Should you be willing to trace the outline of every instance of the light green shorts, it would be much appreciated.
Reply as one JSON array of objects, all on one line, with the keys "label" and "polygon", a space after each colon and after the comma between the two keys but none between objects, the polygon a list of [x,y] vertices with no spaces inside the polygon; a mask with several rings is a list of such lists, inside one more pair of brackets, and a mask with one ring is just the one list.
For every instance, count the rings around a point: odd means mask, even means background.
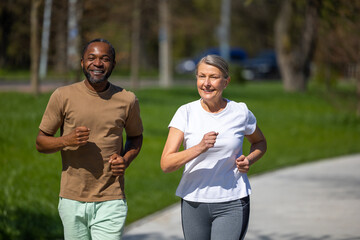
[{"label": "light green shorts", "polygon": [[81,202],[64,198],[60,198],[58,208],[60,217],[64,227],[64,236],[66,240],[70,240],[74,239],[79,240],[103,240],[105,239],[110,240],[114,239],[118,240],[121,239],[124,227],[128,209],[126,200],[115,200],[99,202]]}]

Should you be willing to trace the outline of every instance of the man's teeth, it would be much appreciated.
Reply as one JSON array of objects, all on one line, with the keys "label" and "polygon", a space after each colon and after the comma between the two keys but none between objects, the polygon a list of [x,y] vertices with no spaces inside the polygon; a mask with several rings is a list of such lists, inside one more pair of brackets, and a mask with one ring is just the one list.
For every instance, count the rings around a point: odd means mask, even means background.
[{"label": "man's teeth", "polygon": [[99,74],[103,74],[103,71],[97,70],[93,70],[93,72],[92,70],[93,74],[98,75]]}]

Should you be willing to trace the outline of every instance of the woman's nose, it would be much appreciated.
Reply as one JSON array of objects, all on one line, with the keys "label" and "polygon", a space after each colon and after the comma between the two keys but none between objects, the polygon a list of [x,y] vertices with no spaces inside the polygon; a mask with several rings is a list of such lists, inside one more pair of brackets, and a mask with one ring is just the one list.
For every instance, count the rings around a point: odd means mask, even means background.
[{"label": "woman's nose", "polygon": [[208,86],[212,84],[211,83],[210,77],[206,77],[204,83],[204,85]]}]

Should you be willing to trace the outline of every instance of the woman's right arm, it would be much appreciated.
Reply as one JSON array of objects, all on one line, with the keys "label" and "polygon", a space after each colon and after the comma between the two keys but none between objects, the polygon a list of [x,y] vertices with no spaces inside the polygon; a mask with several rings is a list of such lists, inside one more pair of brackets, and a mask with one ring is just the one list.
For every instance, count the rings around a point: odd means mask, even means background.
[{"label": "woman's right arm", "polygon": [[188,149],[179,152],[180,147],[184,139],[184,133],[176,128],[170,127],[168,137],[164,147],[163,152],[161,158],[161,169],[165,172],[172,172],[180,168],[188,162],[192,160],[208,149],[214,146],[218,133],[212,132],[206,133],[200,143]]}]

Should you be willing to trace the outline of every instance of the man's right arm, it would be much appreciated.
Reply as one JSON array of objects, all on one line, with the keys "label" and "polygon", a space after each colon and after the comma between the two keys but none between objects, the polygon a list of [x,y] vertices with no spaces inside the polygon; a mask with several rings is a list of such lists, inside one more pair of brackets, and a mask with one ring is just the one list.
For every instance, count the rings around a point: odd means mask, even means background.
[{"label": "man's right arm", "polygon": [[69,146],[81,146],[86,144],[89,138],[90,130],[90,129],[84,126],[80,126],[82,127],[78,127],[68,134],[63,136],[57,137],[55,137],[40,130],[36,139],[36,147],[39,152],[44,153],[54,153],[61,150],[66,147]]}]

